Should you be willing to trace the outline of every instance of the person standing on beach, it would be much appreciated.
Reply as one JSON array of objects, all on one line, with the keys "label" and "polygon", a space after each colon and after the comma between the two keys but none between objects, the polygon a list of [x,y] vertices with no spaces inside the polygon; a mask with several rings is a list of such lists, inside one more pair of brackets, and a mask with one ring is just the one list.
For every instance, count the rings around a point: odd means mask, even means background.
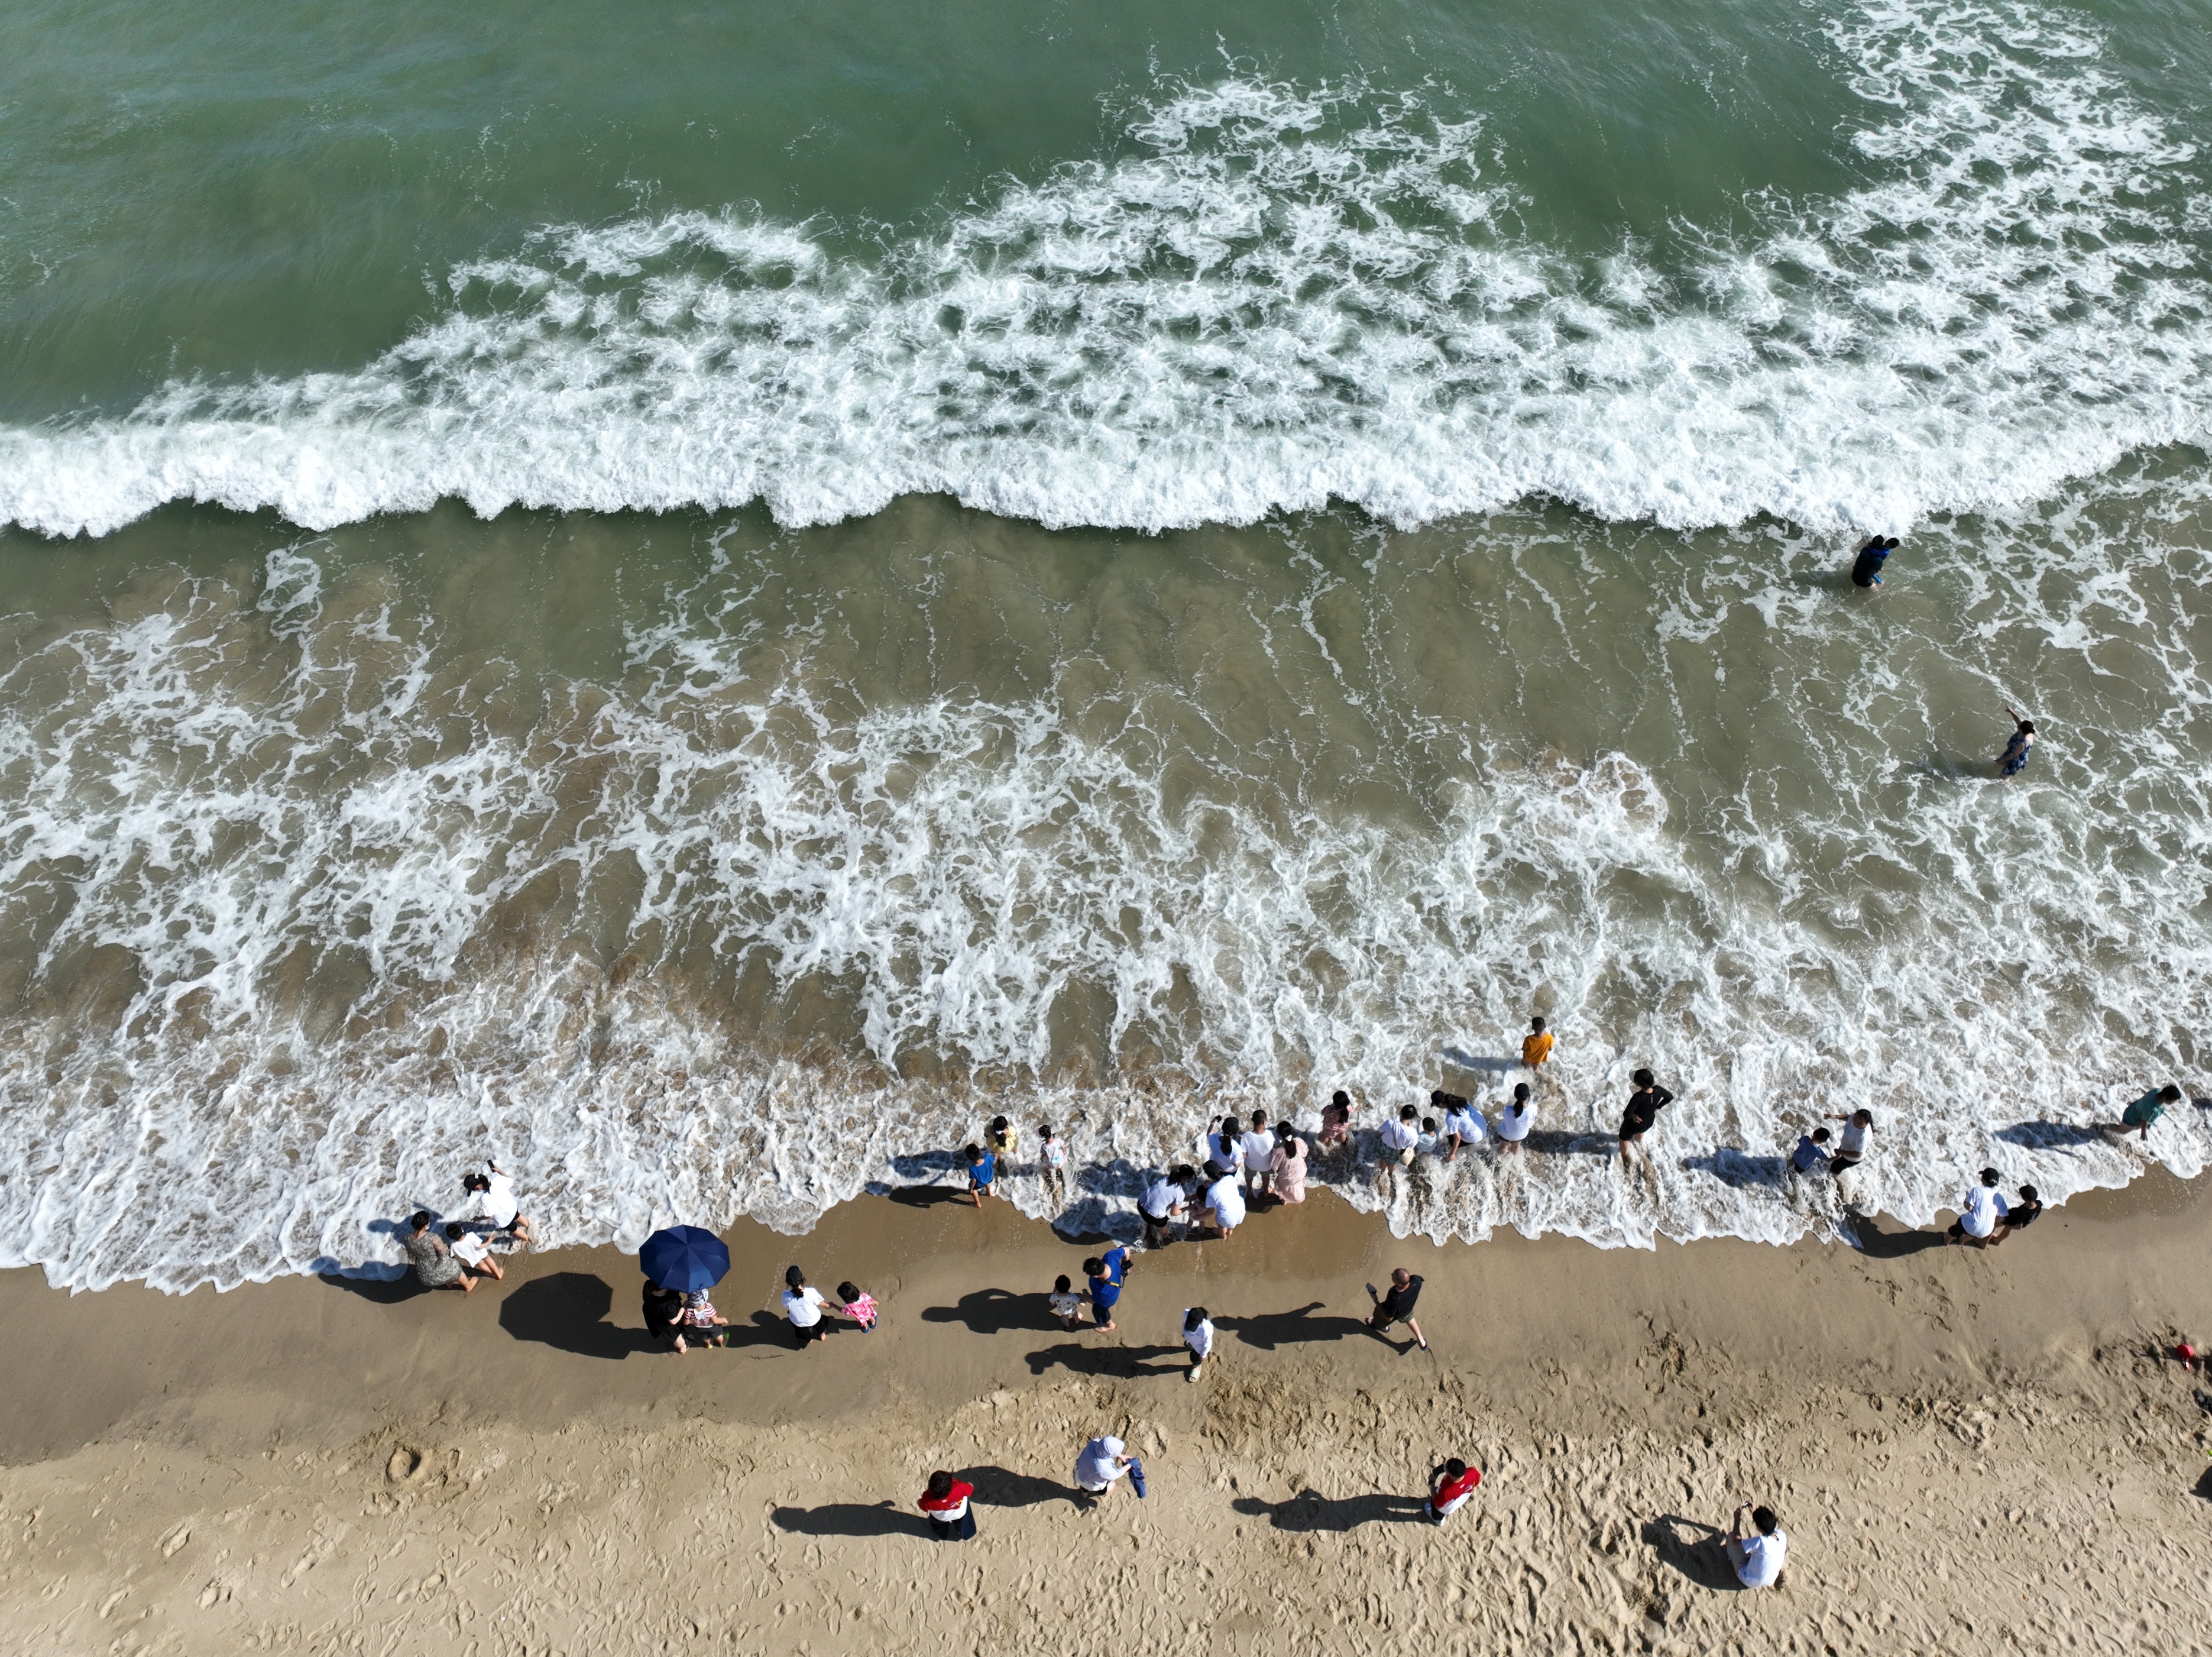
[{"label": "person standing on beach", "polygon": [[1100,1257],[1093,1257],[1084,1261],[1092,1306],[1094,1327],[1102,1331],[1111,1331],[1116,1327],[1112,1312],[1123,1289],[1128,1258],[1127,1248],[1117,1246]]},{"label": "person standing on beach", "polygon": [[1286,1203],[1304,1203],[1309,1153],[1291,1123],[1286,1120],[1277,1125],[1275,1146],[1269,1162],[1271,1188],[1277,1199]]},{"label": "person standing on beach", "polygon": [[988,1125],[985,1136],[986,1148],[999,1164],[1013,1173],[1018,1159],[1018,1133],[1006,1115],[994,1117]]},{"label": "person standing on beach", "polygon": [[939,1541],[964,1541],[975,1536],[975,1527],[971,1508],[974,1486],[947,1470],[932,1472],[925,1492],[916,1503],[927,1519],[933,1537]]},{"label": "person standing on beach", "polygon": [[1073,1331],[1080,1328],[1084,1298],[1073,1291],[1071,1279],[1065,1274],[1056,1277],[1054,1289],[1048,1296],[1048,1304],[1053,1314],[1058,1318],[1064,1330]]},{"label": "person standing on beach", "polygon": [[1640,1068],[1633,1073],[1634,1089],[1630,1097],[1620,1126],[1620,1157],[1624,1165],[1628,1161],[1630,1146],[1639,1144],[1644,1134],[1655,1124],[1659,1111],[1675,1100],[1674,1093],[1657,1084],[1651,1070]]},{"label": "person standing on beach", "polygon": [[464,1183],[465,1192],[475,1196],[477,1216],[487,1221],[495,1234],[506,1234],[517,1244],[527,1246],[532,1240],[532,1221],[520,1212],[513,1181],[494,1160],[486,1159],[486,1173],[465,1174]]},{"label": "person standing on beach", "polygon": [[1877,536],[1858,552],[1850,573],[1850,580],[1856,587],[1871,589],[1881,586],[1883,565],[1899,544],[1895,538],[1884,539]]},{"label": "person standing on beach", "polygon": [[1163,1248],[1184,1231],[1183,1218],[1197,1176],[1188,1165],[1177,1165],[1149,1185],[1139,1199],[1139,1209],[1144,1229],[1141,1246],[1148,1252]]},{"label": "person standing on beach", "polygon": [[2018,1199],[2008,1206],[2003,1218],[1993,1233],[1990,1240],[1992,1246],[2000,1244],[2016,1230],[2027,1228],[2042,1214],[2045,1206],[2035,1186],[2023,1184],[2019,1189]]},{"label": "person standing on beach", "polygon": [[2146,1093],[2127,1106],[2118,1124],[2106,1125],[2105,1131],[2124,1136],[2130,1130],[2137,1131],[2140,1140],[2147,1141],[2148,1129],[2172,1106],[2181,1102],[2184,1093],[2179,1086],[2170,1084]]},{"label": "person standing on beach", "polygon": [[1041,1175],[1050,1199],[1057,1205],[1064,1205],[1066,1198],[1066,1154],[1065,1144],[1056,1134],[1052,1124],[1045,1122],[1039,1124]]},{"label": "person standing on beach", "polygon": [[969,1170],[970,1198],[976,1209],[981,1211],[984,1196],[988,1193],[997,1175],[997,1160],[995,1154],[971,1143],[963,1148],[963,1155]]},{"label": "person standing on beach", "polygon": [[1809,1135],[1801,1135],[1790,1158],[1792,1172],[1802,1175],[1828,1163],[1830,1157],[1826,1147],[1830,1136],[1827,1129],[1817,1128]]},{"label": "person standing on beach", "polygon": [[1401,1267],[1394,1269],[1390,1277],[1391,1288],[1387,1295],[1378,1295],[1372,1282],[1364,1285],[1374,1305],[1369,1327],[1378,1335],[1388,1340],[1387,1331],[1397,1322],[1404,1321],[1422,1350],[1428,1350],[1428,1343],[1413,1313],[1424,1280]]},{"label": "person standing on beach", "polygon": [[1109,1494],[1117,1483],[1129,1472],[1133,1459],[1125,1453],[1127,1446],[1119,1437],[1103,1435],[1087,1441],[1079,1453],[1075,1470],[1075,1483],[1084,1494],[1093,1499]]},{"label": "person standing on beach", "polygon": [[787,1268],[785,1276],[787,1287],[781,1298],[793,1332],[794,1345],[803,1352],[829,1331],[823,1316],[825,1300],[819,1291],[807,1285],[800,1268],[794,1264]]},{"label": "person standing on beach", "polygon": [[1183,1316],[1182,1339],[1190,1355],[1190,1365],[1186,1380],[1194,1383],[1200,1379],[1206,1364],[1216,1344],[1216,1329],[1206,1309],[1201,1306],[1186,1309]]},{"label": "person standing on beach", "polygon": [[1533,1125],[1533,1109],[1530,1100],[1531,1089],[1527,1082],[1515,1085],[1510,1101],[1501,1113],[1496,1126],[1501,1154],[1519,1154]]},{"label": "person standing on beach", "polygon": [[462,1262],[450,1252],[444,1241],[431,1230],[431,1215],[426,1210],[418,1210],[409,1218],[410,1232],[401,1240],[418,1282],[432,1289],[457,1288],[464,1293],[471,1292],[479,1280],[464,1271]]},{"label": "person standing on beach", "polygon": [[[1743,1504],[1735,1510],[1731,1535],[1723,1544],[1724,1552],[1741,1586],[1754,1588],[1773,1586],[1784,1569],[1788,1538],[1779,1528],[1778,1517],[1768,1507]],[[1753,1529],[1747,1535],[1743,1526],[1748,1514]]]},{"label": "person standing on beach", "polygon": [[1225,1242],[1246,1217],[1246,1209],[1235,1172],[1219,1169],[1219,1164],[1209,1164],[1208,1173],[1214,1177],[1206,1191],[1206,1202],[1212,1213],[1219,1240]]},{"label": "person standing on beach", "polygon": [[1425,1512],[1430,1523],[1440,1525],[1468,1500],[1480,1483],[1481,1474],[1458,1458],[1450,1458],[1431,1472]]},{"label": "person standing on beach", "polygon": [[1275,1138],[1264,1110],[1255,1110],[1251,1114],[1249,1128],[1240,1136],[1239,1149],[1250,1196],[1254,1200],[1269,1192],[1272,1160],[1275,1148]]},{"label": "person standing on beach", "polygon": [[1484,1119],[1468,1100],[1455,1094],[1432,1091],[1431,1102],[1443,1111],[1443,1131],[1448,1142],[1444,1160],[1448,1163],[1455,1160],[1461,1150],[1479,1145],[1487,1135]]},{"label": "person standing on beach", "polygon": [[1961,1208],[1959,1219],[1948,1229],[1947,1240],[1952,1246],[1971,1240],[1978,1248],[1984,1246],[2008,1214],[2008,1204],[1997,1188],[1999,1175],[1996,1167],[1982,1169],[1977,1185],[1970,1189]]},{"label": "person standing on beach", "polygon": [[2009,778],[2017,775],[2027,766],[2037,740],[2036,727],[2008,705],[2004,711],[2014,722],[2014,729],[1998,762],[1998,774],[2001,778]]},{"label": "person standing on beach", "polygon": [[1243,1168],[1242,1152],[1243,1124],[1235,1116],[1225,1116],[1208,1136],[1206,1143],[1209,1161],[1218,1166],[1234,1176],[1241,1173]]},{"label": "person standing on beach", "polygon": [[1547,1030],[1546,1019],[1536,1017],[1531,1020],[1531,1033],[1525,1038],[1522,1045],[1522,1064],[1534,1073],[1549,1059],[1555,1044],[1554,1038]]}]

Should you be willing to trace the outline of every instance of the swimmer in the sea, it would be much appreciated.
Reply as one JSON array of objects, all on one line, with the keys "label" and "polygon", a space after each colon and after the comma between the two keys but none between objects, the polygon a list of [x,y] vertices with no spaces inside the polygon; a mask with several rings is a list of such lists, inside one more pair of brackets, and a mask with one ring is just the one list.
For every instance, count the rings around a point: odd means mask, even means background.
[{"label": "swimmer in the sea", "polygon": [[2015,728],[1997,763],[1999,777],[2008,778],[2020,773],[2027,766],[2037,740],[2036,727],[2008,705],[2004,712],[2014,722]]}]

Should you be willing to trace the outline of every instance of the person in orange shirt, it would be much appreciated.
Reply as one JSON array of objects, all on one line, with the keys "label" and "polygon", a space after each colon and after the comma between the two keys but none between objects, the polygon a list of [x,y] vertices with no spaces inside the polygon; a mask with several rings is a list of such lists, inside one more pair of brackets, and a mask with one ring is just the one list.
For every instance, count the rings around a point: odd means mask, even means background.
[{"label": "person in orange shirt", "polygon": [[1540,1016],[1531,1020],[1531,1033],[1523,1041],[1522,1050],[1522,1063],[1533,1069],[1541,1066],[1548,1058],[1554,1046],[1554,1038],[1547,1032],[1546,1020]]}]

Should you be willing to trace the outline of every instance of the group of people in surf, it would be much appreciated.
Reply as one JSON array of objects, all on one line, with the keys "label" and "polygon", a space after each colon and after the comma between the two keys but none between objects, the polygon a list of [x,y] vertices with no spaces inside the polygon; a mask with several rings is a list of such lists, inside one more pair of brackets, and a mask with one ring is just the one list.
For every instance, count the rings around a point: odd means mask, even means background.
[{"label": "group of people in surf", "polygon": [[[2027,767],[2037,741],[2036,726],[2008,704],[2004,710],[2014,728],[1996,764],[1999,778],[2014,777]],[[1884,565],[1900,544],[1897,538],[1875,536],[1858,551],[1850,576],[1854,585],[1867,590],[1882,586]]]}]

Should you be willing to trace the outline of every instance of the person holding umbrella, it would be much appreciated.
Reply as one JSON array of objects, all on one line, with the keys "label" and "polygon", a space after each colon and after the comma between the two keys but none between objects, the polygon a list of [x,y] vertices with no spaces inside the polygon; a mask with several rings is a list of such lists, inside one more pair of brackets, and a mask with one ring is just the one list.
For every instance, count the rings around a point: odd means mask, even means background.
[{"label": "person holding umbrella", "polygon": [[[720,1345],[726,1343],[726,1321],[707,1299],[707,1292],[726,1274],[730,1262],[727,1247],[715,1234],[700,1228],[680,1226],[659,1230],[647,1239],[640,1255],[641,1268],[650,1285],[683,1298],[682,1308],[669,1319],[674,1329],[673,1349],[680,1355],[691,1343]],[[647,1295],[647,1326],[656,1323],[656,1314],[672,1312],[666,1301]]]}]

